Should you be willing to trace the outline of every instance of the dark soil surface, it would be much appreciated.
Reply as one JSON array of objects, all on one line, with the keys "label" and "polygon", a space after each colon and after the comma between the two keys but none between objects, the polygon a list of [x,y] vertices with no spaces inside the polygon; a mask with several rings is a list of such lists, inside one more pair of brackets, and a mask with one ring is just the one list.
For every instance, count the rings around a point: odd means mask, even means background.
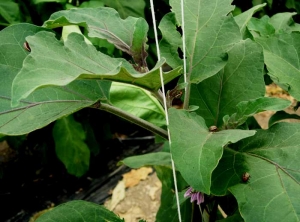
[{"label": "dark soil surface", "polygon": [[118,181],[122,179],[122,174],[130,170],[130,169],[124,166],[118,167],[117,163],[124,158],[129,156],[156,151],[162,146],[154,144],[154,136],[148,132],[135,126],[127,125],[131,127],[127,135],[117,132],[113,138],[101,141],[101,148],[99,154],[91,156],[90,168],[88,172],[80,178],[68,174],[64,166],[56,157],[54,146],[48,145],[53,143],[51,136],[47,131],[49,127],[37,131],[28,135],[23,141],[23,145],[15,149],[10,146],[15,145],[12,137],[10,141],[2,141],[0,144],[0,221],[13,222],[21,221],[28,222],[34,213],[57,205],[64,202],[79,199],[95,202],[93,203],[103,204],[110,195],[110,191],[115,187]]}]

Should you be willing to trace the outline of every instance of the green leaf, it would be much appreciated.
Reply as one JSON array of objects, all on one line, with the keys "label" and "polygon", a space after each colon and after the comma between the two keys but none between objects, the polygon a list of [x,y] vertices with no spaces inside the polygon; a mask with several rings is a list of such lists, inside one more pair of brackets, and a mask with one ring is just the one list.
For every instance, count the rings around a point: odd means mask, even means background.
[{"label": "green leaf", "polygon": [[[172,169],[169,168],[169,167],[158,166],[154,167],[158,177],[162,183],[162,187],[161,200],[160,207],[156,215],[156,222],[178,222],[178,211],[176,207],[174,208],[172,203],[173,203],[175,197],[174,190],[175,189]],[[181,218],[183,222],[188,222],[192,221],[191,215],[192,209],[192,204],[188,201],[184,201],[180,206],[181,214]],[[182,190],[188,185],[181,176],[179,172],[176,172],[177,184],[178,190]]]},{"label": "green leaf", "polygon": [[179,66],[182,66],[183,61],[179,58],[178,51],[179,46],[182,50],[182,41],[181,37],[179,33],[176,29],[177,22],[174,13],[167,13],[162,19],[158,27],[159,28],[161,32],[163,37],[159,43],[161,54],[162,57],[166,58],[167,62],[170,67],[175,68]]},{"label": "green leaf", "polygon": [[48,21],[44,22],[44,27],[51,28],[55,28],[73,24],[78,25],[87,29],[89,37],[104,39],[113,44],[118,48],[132,56],[136,63],[143,68],[146,68],[146,61],[147,54],[145,50],[147,49],[146,43],[147,39],[148,23],[142,18],[137,18],[129,17],[124,20],[120,18],[120,17],[116,10],[106,7],[100,8],[88,8],[74,9],[56,12],[57,13],[52,14]]},{"label": "green leaf", "polygon": [[120,15],[121,18],[127,18],[128,16],[139,17],[145,17],[144,12],[146,4],[144,0],[113,0],[115,1],[108,0],[104,0],[105,4],[110,7],[116,9]]},{"label": "green leaf", "polygon": [[274,82],[280,85],[284,85],[288,91],[295,99],[300,100],[300,61],[300,56],[299,58],[300,50],[300,33],[293,33],[289,34],[282,34],[274,36],[268,38],[264,37],[256,38],[255,41],[262,45],[264,51],[264,55],[265,63],[267,67],[269,74]]},{"label": "green leaf", "polygon": [[261,36],[270,36],[274,34],[275,32],[275,28],[269,23],[270,19],[267,15],[266,15],[259,19],[255,18],[251,18],[247,26],[251,33],[254,37]]},{"label": "green leaf", "polygon": [[266,3],[262,4],[260,4],[255,6],[248,10],[234,17],[235,21],[238,25],[242,34],[242,36],[245,36],[246,32],[246,28],[248,23],[254,14],[256,12],[260,10],[264,7],[265,7]]},{"label": "green leaf", "polygon": [[263,59],[262,48],[257,44],[249,39],[236,44],[229,52],[229,59],[224,69],[222,70],[216,75],[196,85],[192,85],[191,91],[190,104],[200,106],[195,112],[204,118],[208,126],[215,125],[219,127],[223,124],[223,116],[232,114],[237,112],[236,105],[242,101],[246,101],[258,98],[263,97],[265,93],[265,86],[263,78],[263,65],[264,67]]},{"label": "green leaf", "polygon": [[211,174],[218,164],[218,163],[222,156],[224,147],[229,143],[234,143],[244,138],[255,135],[255,131],[233,130],[225,130],[218,132],[210,132],[207,127],[203,118],[193,113],[182,110],[177,110],[173,108],[169,110],[170,122],[170,132],[172,140],[172,145],[171,152],[177,171],[178,169],[187,183],[198,191],[210,194],[211,178]]},{"label": "green leaf", "polygon": [[20,106],[16,108],[11,108],[11,87],[13,79],[21,69],[25,58],[29,53],[22,47],[26,37],[33,35],[46,29],[28,24],[21,24],[8,27],[0,32],[0,51],[2,52],[0,58],[0,73],[2,81],[0,81],[0,133],[8,135],[18,135],[27,133],[43,127],[63,116],[67,115],[87,106],[90,106],[99,100],[106,100],[108,96],[110,86],[110,82],[102,81],[81,80],[75,81],[68,85],[63,87],[56,87],[52,86],[41,88],[32,93],[27,99],[20,102]]},{"label": "green leaf", "polygon": [[85,201],[79,200],[74,200],[76,201],[71,201],[60,205],[49,211],[41,215],[35,222],[49,222],[53,221],[60,222],[70,221],[83,222],[108,222],[106,221],[115,222],[124,222],[124,220],[120,218],[112,212],[100,205],[93,203]]},{"label": "green leaf", "polygon": [[0,5],[0,16],[4,19],[10,24],[18,22],[20,22],[20,14],[19,5],[13,1],[11,0],[1,0]]},{"label": "green leaf", "polygon": [[166,126],[165,114],[163,108],[159,102],[155,97],[151,95],[151,93],[139,87],[132,85],[115,82],[113,82],[110,91],[110,101],[114,106],[119,108],[136,116],[154,124],[160,127]]},{"label": "green leaf", "polygon": [[33,0],[33,4],[37,4],[50,2],[54,2],[64,4],[68,1],[66,0]]},{"label": "green leaf", "polygon": [[268,125],[270,127],[276,123],[282,120],[283,120],[289,119],[300,120],[300,116],[296,114],[291,114],[287,113],[284,111],[279,111],[274,114],[273,114],[269,120]]},{"label": "green leaf", "polygon": [[[156,66],[148,73],[140,73],[135,70],[130,63],[123,59],[117,58],[112,58],[96,50],[94,46],[85,43],[82,35],[75,33],[70,34],[64,44],[56,39],[53,33],[47,32],[40,32],[35,35],[26,38],[32,51],[24,61],[23,67],[14,80],[12,89],[13,99],[12,103],[14,106],[18,104],[20,100],[25,98],[35,90],[41,87],[52,85],[64,86],[77,79],[104,79],[121,81],[127,83],[133,83],[146,89],[155,91],[159,89],[161,84],[160,79],[159,69],[165,61],[164,59],[158,62]],[[180,67],[165,74],[165,84],[180,74],[181,68]]]},{"label": "green leaf", "polygon": [[55,142],[55,147],[56,153],[58,157],[64,164],[69,173],[78,177],[84,175],[89,168],[90,152],[89,148],[85,142],[86,137],[85,132],[81,124],[75,121],[73,115],[68,116],[60,119],[56,121],[53,130],[53,135]]},{"label": "green leaf", "polygon": [[[242,140],[232,148],[225,148],[224,154],[217,168],[213,174],[213,187],[212,192],[216,195],[221,195],[225,193],[228,188],[237,199],[242,217],[247,221],[298,221],[299,217],[300,179],[299,167],[300,149],[299,145],[300,131],[300,124],[296,123],[280,123],[273,125],[269,130],[258,130],[255,136]],[[242,181],[242,174],[247,171],[250,175],[250,180],[246,183]]]},{"label": "green leaf", "polygon": [[229,123],[226,123],[227,127],[231,128],[235,128],[240,125],[241,125],[246,121],[248,117],[255,115],[255,114],[260,112],[269,110],[270,111],[277,111],[282,110],[290,106],[291,102],[289,100],[279,99],[281,98],[266,97],[262,97],[264,98],[260,98],[248,101],[243,101],[238,104],[237,103],[236,109],[237,107],[237,113],[233,114],[230,118],[228,122]]},{"label": "green leaf", "polygon": [[80,8],[93,8],[104,7],[104,2],[101,0],[89,0],[91,1],[81,3],[79,7]]},{"label": "green leaf", "polygon": [[[231,15],[227,15],[235,8],[231,4],[232,0],[204,0],[198,1],[190,0],[186,0],[184,6],[185,15],[184,16],[185,26],[186,46],[187,66],[188,64],[187,72],[191,77],[191,82],[198,83],[215,74],[221,70],[226,65],[227,59],[227,51],[237,42],[241,40],[241,34],[239,28]],[[170,0],[170,4],[178,22],[181,21],[181,6],[180,1],[174,0]]]},{"label": "green leaf", "polygon": [[275,29],[275,33],[282,33],[280,32],[290,33],[293,31],[300,31],[300,24],[294,22],[294,21],[292,17],[298,13],[283,12],[285,13],[278,13],[272,16],[269,22]]},{"label": "green leaf", "polygon": [[171,165],[171,157],[170,153],[164,152],[159,152],[155,153],[152,153],[130,157],[126,158],[119,163],[124,164],[127,166],[131,168],[139,168],[143,166],[163,166],[170,167]]}]

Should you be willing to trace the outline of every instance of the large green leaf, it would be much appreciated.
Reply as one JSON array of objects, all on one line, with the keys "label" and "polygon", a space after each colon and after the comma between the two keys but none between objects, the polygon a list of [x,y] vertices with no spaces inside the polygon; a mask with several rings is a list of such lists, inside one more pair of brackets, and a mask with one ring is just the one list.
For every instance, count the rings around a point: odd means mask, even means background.
[{"label": "large green leaf", "polygon": [[264,57],[266,66],[267,64],[268,73],[277,84],[285,86],[288,91],[292,96],[298,100],[300,100],[300,56],[299,58],[300,50],[300,33],[292,33],[290,34],[281,34],[267,38],[268,37],[264,37],[256,38],[255,41],[262,45],[264,52]]},{"label": "large green leaf", "polygon": [[[300,148],[300,124],[296,123],[279,123],[274,125],[268,130],[258,130],[255,136],[242,140],[232,148],[225,148],[224,154],[217,168],[213,174],[212,185],[212,193],[219,195],[225,195],[227,188],[236,197],[242,217],[247,221],[299,221],[300,215],[299,201],[300,197],[300,172],[299,168]],[[250,180],[246,183],[242,181],[242,174],[247,171],[250,175]]]},{"label": "large green leaf", "polygon": [[[57,40],[52,32],[40,32],[35,35],[26,38],[31,48],[31,52],[24,61],[23,67],[16,77],[13,82],[12,90],[13,98],[12,104],[17,105],[20,100],[25,98],[35,90],[41,87],[52,85],[64,86],[77,79],[103,79],[120,81],[137,85],[147,89],[155,91],[159,89],[161,84],[160,80],[159,67],[161,67],[165,60],[163,58],[149,73],[140,73],[135,70],[130,63],[123,59],[119,58],[112,58],[96,50],[94,46],[86,44],[82,35],[75,33],[71,33],[66,41],[63,43]],[[164,82],[167,83],[180,74],[181,68],[180,67],[165,74]]]},{"label": "large green leaf", "polygon": [[113,8],[117,10],[121,18],[127,18],[128,16],[139,17],[145,17],[144,12],[146,4],[144,0],[113,0],[115,1],[108,0],[104,0],[105,4],[108,6]]},{"label": "large green leaf", "polygon": [[[106,100],[109,92],[110,82],[103,81],[79,80],[63,87],[46,87],[39,89],[30,95],[27,99],[20,102],[20,106],[13,108],[11,106],[11,87],[13,79],[21,69],[24,60],[28,53],[23,47],[26,37],[33,35],[46,29],[28,24],[21,24],[8,27],[0,32],[0,73],[2,81],[0,81],[0,134],[16,135],[28,133],[44,126],[65,115],[67,115],[84,107],[89,106],[100,100]],[[23,83],[28,85],[28,82]]]},{"label": "large green leaf", "polygon": [[69,173],[78,177],[82,176],[89,168],[90,152],[89,148],[85,142],[86,137],[85,132],[81,124],[75,121],[73,115],[68,116],[60,119],[56,121],[53,130],[53,135],[55,142],[55,147],[56,153],[58,157],[64,164]]},{"label": "large green leaf", "polygon": [[162,106],[158,100],[149,92],[139,87],[132,85],[115,82],[113,82],[110,91],[110,101],[114,106],[119,108],[138,117],[154,124],[160,127],[162,127],[166,125],[165,115],[164,110]]},{"label": "large green leaf", "polygon": [[132,56],[137,64],[142,68],[146,68],[146,59],[147,55],[146,50],[147,46],[146,46],[148,26],[147,22],[142,18],[129,17],[124,20],[120,18],[119,14],[115,9],[106,7],[100,8],[88,8],[74,9],[56,12],[57,13],[52,14],[48,21],[44,22],[44,27],[51,28],[55,28],[73,24],[81,26],[87,29],[89,37],[94,37],[108,40],[109,42],[113,44],[118,48]]},{"label": "large green leaf", "polygon": [[[199,1],[189,0],[184,1],[184,7],[185,15],[184,13],[186,44],[186,49],[187,63],[188,67],[187,72],[191,77],[191,82],[198,83],[209,77],[214,75],[226,65],[227,60],[227,56],[226,52],[232,47],[232,45],[241,40],[241,34],[238,26],[231,15],[227,15],[235,8],[231,4],[232,0],[203,0]],[[172,11],[176,14],[176,19],[181,25],[181,6],[180,1],[174,0],[170,0],[170,4],[172,7]]]},{"label": "large green leaf", "polygon": [[71,201],[60,205],[49,211],[40,216],[35,222],[54,222],[52,221],[61,222],[71,221],[74,222],[112,222],[124,222],[124,220],[120,218],[112,212],[100,205],[93,203],[85,201],[79,200],[74,200],[76,201]]},{"label": "large green leaf", "polygon": [[244,138],[255,135],[255,131],[231,130],[225,130],[218,132],[210,132],[207,127],[203,118],[193,113],[182,110],[177,110],[173,108],[169,110],[170,122],[170,131],[172,142],[171,151],[175,164],[177,170],[179,170],[183,177],[191,187],[199,191],[210,194],[211,178],[211,174],[218,164],[218,163],[222,156],[224,147],[229,143],[234,143]]},{"label": "large green leaf", "polygon": [[253,116],[257,113],[268,110],[271,111],[279,111],[284,109],[290,106],[291,102],[289,100],[279,99],[281,98],[266,97],[262,97],[264,98],[260,98],[248,101],[243,101],[238,104],[237,103],[236,109],[237,107],[237,113],[234,114],[229,117],[225,124],[227,129],[228,128],[235,128],[240,125],[241,125],[246,121],[248,117]]},{"label": "large green leaf", "polygon": [[199,106],[199,109],[195,111],[204,118],[208,126],[212,125],[221,126],[223,123],[223,116],[232,114],[237,112],[236,105],[242,101],[246,101],[258,98],[263,97],[265,92],[265,87],[263,77],[263,65],[264,67],[262,48],[257,44],[249,39],[236,44],[229,52],[229,59],[224,69],[222,70],[216,75],[196,85],[192,85],[190,104]]}]

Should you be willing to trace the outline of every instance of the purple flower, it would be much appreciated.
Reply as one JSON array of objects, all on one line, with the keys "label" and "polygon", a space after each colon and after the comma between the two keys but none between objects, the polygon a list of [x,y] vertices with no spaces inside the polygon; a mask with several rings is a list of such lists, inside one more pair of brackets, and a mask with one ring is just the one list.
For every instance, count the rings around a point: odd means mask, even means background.
[{"label": "purple flower", "polygon": [[186,192],[185,191],[184,197],[189,197],[191,198],[191,202],[195,202],[193,201],[197,200],[197,205],[199,205],[204,202],[204,194],[195,190],[191,187],[189,187]]}]

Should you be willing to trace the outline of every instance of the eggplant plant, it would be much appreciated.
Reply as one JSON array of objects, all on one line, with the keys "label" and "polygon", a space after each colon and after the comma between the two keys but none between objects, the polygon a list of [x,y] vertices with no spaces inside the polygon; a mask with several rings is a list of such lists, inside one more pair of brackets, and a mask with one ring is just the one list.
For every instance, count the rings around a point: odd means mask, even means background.
[{"label": "eggplant plant", "polygon": [[[253,18],[254,13],[263,8],[265,4],[258,5],[236,16],[231,15],[234,8],[230,0],[185,0],[183,20],[180,0],[169,0],[171,12],[164,15],[158,26],[161,36],[159,44],[161,58],[152,68],[147,65],[148,50],[147,39],[149,25],[143,17],[133,17],[121,18],[116,10],[108,7],[71,9],[56,12],[41,26],[24,23],[9,26],[0,32],[0,101],[0,134],[5,135],[23,135],[43,127],[56,120],[54,138],[70,129],[73,137],[56,139],[57,154],[73,150],[68,158],[62,154],[61,159],[71,171],[73,161],[81,162],[86,167],[79,172],[73,172],[81,175],[88,166],[88,160],[81,157],[80,153],[89,153],[79,126],[70,114],[87,107],[107,111],[149,130],[166,141],[164,151],[126,158],[122,163],[133,168],[149,165],[154,167],[162,183],[162,201],[155,220],[164,221],[192,221],[196,210],[201,212],[203,221],[300,221],[300,167],[298,163],[300,156],[300,123],[278,122],[280,117],[270,123],[268,130],[251,124],[254,114],[267,110],[281,111],[290,106],[290,101],[277,98],[265,97],[265,85],[264,76],[268,75],[298,101],[300,100],[300,25],[294,22],[292,12],[280,13],[271,17]],[[73,201],[59,206],[41,216],[37,221],[101,221],[124,221],[98,205],[81,201]],[[166,66],[170,69],[162,73],[164,84],[178,80],[177,86],[163,95],[160,72]],[[176,207],[171,158],[174,162],[179,200]],[[172,108],[172,102],[175,98],[183,101],[182,107]],[[165,123],[164,98],[167,102],[169,125]],[[109,50],[119,50],[121,57],[113,57]],[[184,45],[182,39],[183,30],[185,35]],[[186,52],[185,57],[181,55],[182,50]],[[66,146],[67,141],[74,146]],[[181,212],[178,216],[178,204]],[[181,76],[186,73],[186,80]]]}]

